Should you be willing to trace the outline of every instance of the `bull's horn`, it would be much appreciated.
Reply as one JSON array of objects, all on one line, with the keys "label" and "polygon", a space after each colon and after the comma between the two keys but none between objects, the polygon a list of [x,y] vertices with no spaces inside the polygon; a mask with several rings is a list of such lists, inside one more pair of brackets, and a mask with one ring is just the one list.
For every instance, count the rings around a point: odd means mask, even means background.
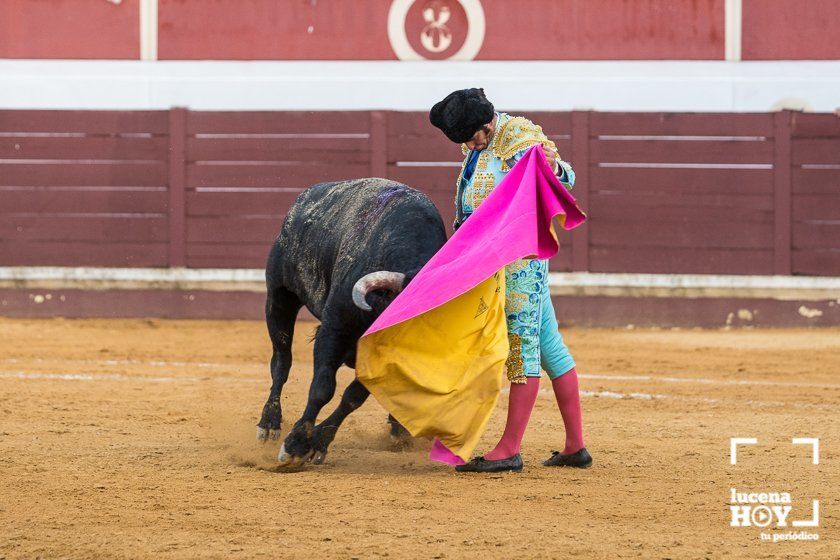
[{"label": "bull's horn", "polygon": [[366,300],[366,295],[371,291],[378,289],[386,289],[398,292],[402,290],[405,274],[397,272],[385,271],[377,271],[364,276],[357,281],[353,288],[352,295],[353,301],[357,307],[365,311],[371,311],[372,309]]}]

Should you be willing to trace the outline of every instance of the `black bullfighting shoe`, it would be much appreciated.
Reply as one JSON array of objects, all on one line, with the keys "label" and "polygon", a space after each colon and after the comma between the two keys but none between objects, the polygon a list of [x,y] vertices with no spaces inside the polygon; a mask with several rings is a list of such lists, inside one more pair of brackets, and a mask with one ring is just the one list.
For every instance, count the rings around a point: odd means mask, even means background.
[{"label": "black bullfighting shoe", "polygon": [[592,466],[593,459],[585,447],[572,454],[563,454],[558,451],[552,451],[552,456],[542,463],[545,466],[566,466],[580,468],[588,468]]},{"label": "black bullfighting shoe", "polygon": [[524,464],[520,454],[515,455],[506,459],[494,460],[488,460],[481,456],[475,458],[463,465],[458,465],[454,468],[459,472],[485,472],[492,473],[509,471],[518,472],[522,471]]}]

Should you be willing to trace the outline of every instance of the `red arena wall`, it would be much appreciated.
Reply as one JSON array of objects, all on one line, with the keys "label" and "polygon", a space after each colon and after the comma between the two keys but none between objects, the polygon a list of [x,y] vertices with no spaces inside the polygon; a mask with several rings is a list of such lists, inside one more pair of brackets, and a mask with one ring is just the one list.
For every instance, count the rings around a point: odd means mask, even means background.
[{"label": "red arena wall", "polygon": [[[425,58],[448,58],[466,43],[470,29],[481,26],[478,9],[483,13],[484,27],[476,60],[611,59],[721,59],[724,53],[724,1],[676,2],[665,0],[608,0],[597,2],[574,0],[539,0],[523,3],[494,0],[407,2],[383,0],[361,3],[321,2],[279,2],[272,0],[221,0],[208,4],[160,0],[159,58],[164,59],[347,59],[376,60],[397,58],[389,40],[389,32],[403,34],[413,50]],[[424,48],[420,38],[427,26],[431,49]],[[448,47],[436,53],[444,42]],[[449,34],[442,40],[440,30]],[[389,10],[395,20],[389,23]]]},{"label": "red arena wall", "polygon": [[381,0],[370,2],[318,2],[314,6],[309,2],[258,0],[218,0],[208,4],[203,3],[162,0],[159,9],[159,59],[289,59],[378,60],[395,58],[386,37],[388,2]]},{"label": "red arena wall", "polygon": [[[725,56],[727,11],[725,0],[531,0],[525,3],[502,0],[373,0],[361,2],[282,0],[155,0],[147,5],[157,7],[157,58],[161,59],[272,60],[390,60],[410,58],[500,60],[723,60]],[[0,4],[0,58],[139,59],[141,0],[6,0]],[[743,60],[840,59],[840,3],[836,0],[742,0],[742,56]]]},{"label": "red arena wall", "polygon": [[743,60],[820,59],[840,59],[840,3],[836,0],[799,0],[795,2],[787,0],[744,0],[743,9]]},{"label": "red arena wall", "polygon": [[140,54],[139,33],[139,0],[123,0],[116,2],[105,0],[3,0],[0,4],[0,58],[103,59],[138,59]]}]

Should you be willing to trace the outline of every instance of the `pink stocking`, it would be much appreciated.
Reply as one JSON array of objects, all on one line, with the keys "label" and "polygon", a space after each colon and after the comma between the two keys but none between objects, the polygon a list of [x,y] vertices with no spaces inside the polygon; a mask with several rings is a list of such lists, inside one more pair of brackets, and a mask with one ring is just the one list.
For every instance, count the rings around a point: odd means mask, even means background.
[{"label": "pink stocking", "polygon": [[520,452],[521,442],[539,391],[539,377],[527,377],[527,384],[512,383],[510,387],[509,403],[505,430],[500,440],[494,449],[483,457],[488,460],[497,460],[509,458]]},{"label": "pink stocking", "polygon": [[566,435],[565,447],[561,454],[569,454],[574,453],[585,447],[582,430],[582,420],[578,378],[574,367],[562,375],[552,380],[552,384],[555,395],[564,423]]}]

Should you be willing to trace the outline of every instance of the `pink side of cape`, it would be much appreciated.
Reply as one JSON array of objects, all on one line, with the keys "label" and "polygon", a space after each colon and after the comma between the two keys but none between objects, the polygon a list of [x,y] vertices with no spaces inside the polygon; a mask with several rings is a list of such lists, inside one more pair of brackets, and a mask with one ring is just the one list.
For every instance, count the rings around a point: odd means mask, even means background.
[{"label": "pink side of cape", "polygon": [[449,301],[468,291],[487,279],[509,263],[524,257],[547,259],[553,257],[559,249],[558,241],[551,233],[550,227],[554,216],[564,216],[563,228],[571,229],[584,222],[586,218],[574,199],[551,170],[541,149],[534,147],[527,152],[472,215],[433,257],[364,334],[370,334],[416,317]]},{"label": "pink side of cape", "polygon": [[453,466],[465,464],[465,461],[455,454],[440,441],[439,439],[435,438],[429,456],[429,460]]}]

